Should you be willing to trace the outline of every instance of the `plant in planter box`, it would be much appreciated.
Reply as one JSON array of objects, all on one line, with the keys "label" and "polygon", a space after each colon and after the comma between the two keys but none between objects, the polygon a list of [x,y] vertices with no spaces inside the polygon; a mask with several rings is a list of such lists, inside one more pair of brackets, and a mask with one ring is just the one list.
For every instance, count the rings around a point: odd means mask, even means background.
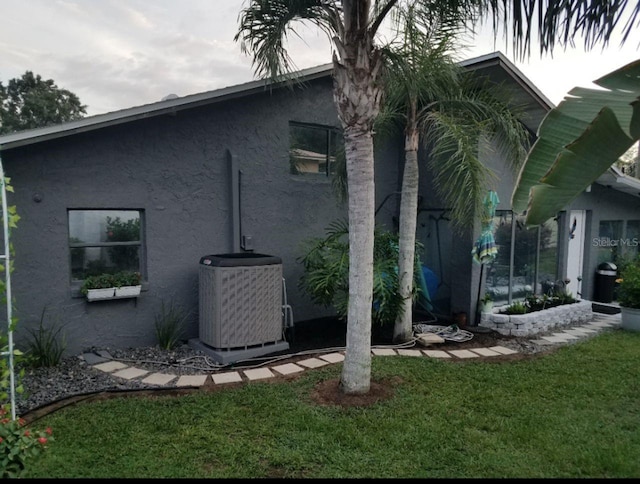
[{"label": "plant in planter box", "polygon": [[141,286],[141,275],[139,272],[129,271],[122,271],[115,274],[114,277],[115,295],[120,297],[125,296],[136,296],[140,294]]},{"label": "plant in planter box", "polygon": [[123,271],[116,273],[113,277],[115,287],[132,286],[136,286],[141,284],[141,275],[139,272],[129,271]]},{"label": "plant in planter box", "polygon": [[515,301],[505,309],[502,313],[505,314],[513,315],[520,314],[525,314],[529,311],[527,311],[527,305],[523,302],[519,301]]},{"label": "plant in planter box", "polygon": [[620,283],[619,283],[617,299],[621,307],[621,327],[635,331],[640,331],[640,258],[636,259],[627,265],[620,275]]},{"label": "plant in planter box", "polygon": [[98,289],[106,289],[115,287],[114,277],[112,274],[104,273],[99,275],[89,276],[84,280],[80,290],[82,294],[87,295],[89,290]]}]

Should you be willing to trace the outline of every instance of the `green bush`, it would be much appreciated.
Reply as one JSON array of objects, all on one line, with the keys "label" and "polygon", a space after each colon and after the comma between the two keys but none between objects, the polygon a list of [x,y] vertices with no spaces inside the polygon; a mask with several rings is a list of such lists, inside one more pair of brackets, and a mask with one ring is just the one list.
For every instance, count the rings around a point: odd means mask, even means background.
[{"label": "green bush", "polygon": [[172,302],[168,305],[168,308],[162,300],[160,313],[155,316],[155,328],[159,346],[163,349],[170,350],[176,347],[181,341],[184,324],[188,316],[179,306]]},{"label": "green bush", "polygon": [[[300,289],[309,295],[314,303],[333,308],[341,319],[346,319],[348,309],[349,281],[349,255],[348,226],[346,221],[338,221],[330,224],[325,238],[314,238],[307,241],[306,254],[298,260],[303,264],[304,272],[299,283]],[[376,227],[374,234],[373,291],[372,320],[376,325],[393,324],[401,307],[401,299],[398,295],[398,235],[391,232],[382,230]],[[422,246],[416,243],[416,274],[420,267],[419,256]],[[417,298],[420,290],[417,277],[414,283],[413,300]]]},{"label": "green bush", "polygon": [[627,308],[640,309],[640,257],[634,261],[626,265],[620,275],[621,281],[620,281],[617,293],[617,299],[620,305]]}]

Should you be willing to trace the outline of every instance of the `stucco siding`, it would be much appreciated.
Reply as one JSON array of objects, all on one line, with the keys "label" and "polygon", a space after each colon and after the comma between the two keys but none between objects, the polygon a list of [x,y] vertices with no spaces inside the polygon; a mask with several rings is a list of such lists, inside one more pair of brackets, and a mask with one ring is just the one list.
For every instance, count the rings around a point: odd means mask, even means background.
[{"label": "stucco siding", "polygon": [[[15,269],[12,280],[19,323],[15,341],[24,346],[28,328],[35,328],[45,306],[48,323],[58,319],[63,324],[69,354],[94,346],[123,347],[156,344],[154,323],[162,303],[177,302],[189,316],[184,338],[198,337],[198,271],[202,255],[233,252],[233,230],[251,238],[255,252],[281,256],[288,297],[297,321],[330,314],[332,310],[316,307],[297,287],[302,271],[297,259],[303,254],[302,242],[311,236],[322,236],[329,223],[347,214],[345,206],[338,206],[328,177],[295,176],[289,173],[289,120],[338,127],[329,78],[309,82],[303,90],[282,89],[146,119],[2,152],[4,169],[16,191],[8,200],[16,206],[21,219],[12,237],[16,248]],[[140,298],[88,303],[71,284],[68,240],[67,209],[139,209],[144,213],[144,287]],[[384,165],[379,168],[376,179],[378,196],[397,190],[397,150],[382,149]],[[232,156],[239,172],[240,217],[241,227],[234,227],[232,206],[234,191],[227,152]],[[380,216],[382,223],[390,223],[391,214],[387,211]]]}]

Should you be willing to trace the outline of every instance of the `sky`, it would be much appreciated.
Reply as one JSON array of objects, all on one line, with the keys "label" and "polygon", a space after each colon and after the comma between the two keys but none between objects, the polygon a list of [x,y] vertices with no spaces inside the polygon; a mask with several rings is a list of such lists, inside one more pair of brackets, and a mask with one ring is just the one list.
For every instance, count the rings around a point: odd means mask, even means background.
[{"label": "sky", "polygon": [[[86,106],[88,115],[101,114],[155,102],[170,94],[186,96],[255,80],[250,56],[241,52],[240,43],[233,40],[238,28],[238,15],[246,0],[0,0],[0,81],[6,84],[8,80],[19,77],[29,70],[45,79],[53,79],[58,87],[74,92]],[[598,48],[586,53],[579,40],[573,49],[557,48],[552,55],[540,55],[535,44],[528,59],[521,60],[514,56],[510,45],[499,35],[495,44],[492,32],[480,30],[479,34],[463,39],[466,46],[457,56],[463,60],[501,50],[553,104],[558,104],[573,86],[590,87],[592,81],[640,57],[640,36],[631,37],[622,47],[615,38],[606,49]],[[296,66],[301,69],[331,62],[332,47],[325,35],[310,27],[300,26],[297,30],[300,38],[294,35],[288,38],[287,48]]]}]

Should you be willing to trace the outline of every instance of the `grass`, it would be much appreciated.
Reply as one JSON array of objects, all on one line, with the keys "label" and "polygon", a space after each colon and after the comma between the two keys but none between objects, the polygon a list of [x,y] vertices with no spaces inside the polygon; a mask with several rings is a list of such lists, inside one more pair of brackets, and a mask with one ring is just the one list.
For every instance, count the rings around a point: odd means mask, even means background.
[{"label": "grass", "polygon": [[394,397],[366,408],[323,407],[314,403],[310,396],[316,382],[340,376],[340,364],[312,370],[289,382],[261,381],[210,393],[203,391],[178,397],[122,398],[86,403],[64,408],[34,423],[38,427],[52,426],[56,440],[31,469],[27,477],[80,478],[368,478],[640,478],[640,363],[640,334],[616,330],[562,348],[552,354],[521,361],[505,362],[444,361],[431,358],[397,357],[373,357],[373,379],[393,382]]}]

